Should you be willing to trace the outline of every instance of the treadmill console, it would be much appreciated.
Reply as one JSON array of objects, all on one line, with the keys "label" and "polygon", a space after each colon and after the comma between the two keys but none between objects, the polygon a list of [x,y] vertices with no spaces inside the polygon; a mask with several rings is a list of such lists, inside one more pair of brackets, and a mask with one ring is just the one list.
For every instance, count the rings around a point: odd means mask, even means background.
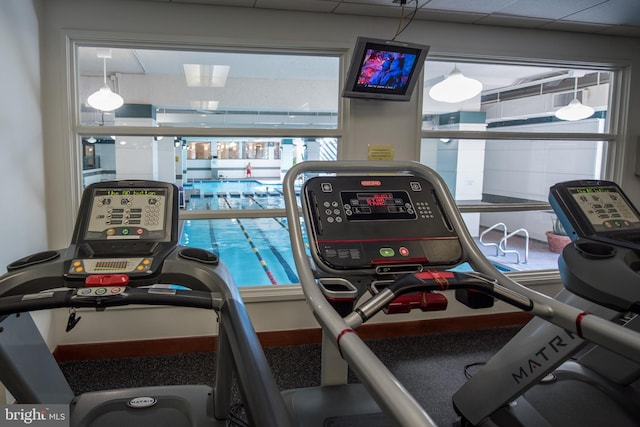
[{"label": "treadmill console", "polygon": [[640,214],[616,183],[608,181],[594,180],[582,180],[580,181],[570,181],[557,184],[551,187],[549,201],[569,236],[574,240],[581,237],[587,237],[592,239],[640,250]]},{"label": "treadmill console", "polygon": [[178,242],[178,188],[172,184],[157,181],[125,180],[92,184],[84,190],[70,248],[73,252],[66,274],[67,278],[82,278],[94,274],[126,274],[133,278],[137,276],[148,276],[157,271],[164,256],[176,247]]},{"label": "treadmill console", "polygon": [[313,259],[322,270],[329,272],[354,270],[374,272],[378,274],[389,274],[422,270],[426,266],[452,266],[458,264],[462,257],[462,250],[458,237],[441,209],[432,186],[429,182],[420,177],[400,176],[322,176],[309,179],[302,188],[302,202]]},{"label": "treadmill console", "polygon": [[607,181],[586,180],[559,183],[551,187],[549,200],[564,227],[574,242],[566,246],[558,262],[559,269],[565,288],[575,294],[601,305],[620,312],[630,311],[640,314],[640,291],[638,269],[640,265],[640,214],[617,184]]}]

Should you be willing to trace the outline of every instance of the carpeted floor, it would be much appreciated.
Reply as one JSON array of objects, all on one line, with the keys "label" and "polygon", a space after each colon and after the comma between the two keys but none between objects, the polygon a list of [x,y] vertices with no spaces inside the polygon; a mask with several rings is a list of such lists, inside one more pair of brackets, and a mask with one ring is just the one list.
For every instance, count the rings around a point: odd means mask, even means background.
[{"label": "carpeted floor", "polygon": [[[401,337],[367,341],[370,347],[414,397],[423,406],[438,425],[445,426],[455,425],[457,419],[451,404],[451,396],[466,380],[464,370],[466,365],[486,361],[517,332],[518,328],[509,327],[474,331],[431,334],[414,337]],[[116,388],[177,384],[213,384],[215,353],[191,353],[153,357],[63,362],[60,366],[75,393]],[[284,347],[266,348],[265,352],[277,383],[282,390],[315,386],[320,384],[320,345],[301,345]],[[352,381],[358,380],[352,375]]]}]

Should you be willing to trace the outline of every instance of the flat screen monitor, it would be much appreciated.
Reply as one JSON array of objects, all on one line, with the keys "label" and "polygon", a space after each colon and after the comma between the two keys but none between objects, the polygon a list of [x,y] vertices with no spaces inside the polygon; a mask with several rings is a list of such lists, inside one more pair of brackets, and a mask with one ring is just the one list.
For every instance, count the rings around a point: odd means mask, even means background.
[{"label": "flat screen monitor", "polygon": [[401,101],[408,101],[419,78],[425,59],[430,47],[425,45],[362,37],[358,37],[342,94],[344,97]]}]

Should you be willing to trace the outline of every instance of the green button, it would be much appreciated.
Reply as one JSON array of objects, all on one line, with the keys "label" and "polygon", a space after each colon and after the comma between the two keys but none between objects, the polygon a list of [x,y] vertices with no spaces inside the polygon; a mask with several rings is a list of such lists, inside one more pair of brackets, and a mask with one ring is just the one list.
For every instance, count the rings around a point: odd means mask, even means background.
[{"label": "green button", "polygon": [[395,253],[393,249],[391,248],[381,248],[379,252],[381,256],[386,257],[391,257],[395,255]]}]

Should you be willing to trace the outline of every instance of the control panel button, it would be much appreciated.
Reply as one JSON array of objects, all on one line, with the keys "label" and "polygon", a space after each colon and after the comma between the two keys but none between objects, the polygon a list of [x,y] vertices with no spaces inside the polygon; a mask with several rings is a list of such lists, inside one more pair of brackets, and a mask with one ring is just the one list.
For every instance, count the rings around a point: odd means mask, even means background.
[{"label": "control panel button", "polygon": [[391,248],[381,248],[379,251],[380,255],[384,257],[391,257],[395,255],[395,251]]}]

